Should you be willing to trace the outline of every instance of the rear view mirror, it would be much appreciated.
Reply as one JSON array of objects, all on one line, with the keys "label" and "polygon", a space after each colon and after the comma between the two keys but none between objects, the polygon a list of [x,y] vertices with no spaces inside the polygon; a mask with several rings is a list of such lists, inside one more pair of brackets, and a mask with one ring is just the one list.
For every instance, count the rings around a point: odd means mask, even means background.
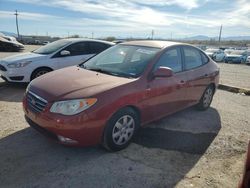
[{"label": "rear view mirror", "polygon": [[66,56],[70,55],[70,52],[66,50],[64,50],[60,52],[61,57],[62,56]]},{"label": "rear view mirror", "polygon": [[173,72],[171,68],[165,67],[161,67],[157,68],[153,73],[153,76],[154,78],[159,77],[169,77],[173,76],[174,73]]}]

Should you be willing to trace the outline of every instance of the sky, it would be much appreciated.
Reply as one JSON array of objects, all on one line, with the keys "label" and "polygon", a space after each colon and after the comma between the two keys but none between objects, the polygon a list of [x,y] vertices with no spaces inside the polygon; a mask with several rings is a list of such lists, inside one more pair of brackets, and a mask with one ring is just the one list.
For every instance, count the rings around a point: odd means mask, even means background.
[{"label": "sky", "polygon": [[250,0],[118,0],[114,1],[110,0],[13,0],[0,0],[0,31],[16,32],[14,11],[18,9],[19,15],[18,17],[20,34],[27,35],[47,35],[63,37],[70,35],[78,34],[83,37],[90,37],[99,38],[111,36],[118,38],[126,38],[131,37],[144,38],[151,37],[153,29],[155,38],[181,38],[190,37],[198,35],[205,35],[211,37],[218,36],[219,32],[220,26],[223,25],[222,37],[235,36],[250,36]]}]

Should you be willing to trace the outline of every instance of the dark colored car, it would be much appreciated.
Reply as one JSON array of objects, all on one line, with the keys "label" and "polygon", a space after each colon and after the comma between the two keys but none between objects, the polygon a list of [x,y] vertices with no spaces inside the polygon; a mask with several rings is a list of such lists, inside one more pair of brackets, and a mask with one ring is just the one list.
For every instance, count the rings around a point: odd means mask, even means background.
[{"label": "dark colored car", "polygon": [[24,97],[23,104],[26,120],[30,125],[46,135],[66,145],[73,145],[86,146],[98,144],[103,144],[107,149],[115,151],[125,148],[131,140],[139,127],[185,108],[195,105],[201,110],[206,110],[210,105],[219,80],[219,68],[206,54],[197,48],[186,44],[162,41],[135,41],[133,42],[127,42],[113,46],[89,60],[83,65],[66,68],[49,73],[34,80],[30,83]]}]

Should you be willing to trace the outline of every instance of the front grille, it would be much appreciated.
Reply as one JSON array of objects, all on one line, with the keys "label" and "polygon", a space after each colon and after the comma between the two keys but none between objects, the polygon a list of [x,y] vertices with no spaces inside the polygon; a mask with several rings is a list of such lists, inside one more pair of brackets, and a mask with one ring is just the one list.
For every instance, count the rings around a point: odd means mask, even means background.
[{"label": "front grille", "polygon": [[0,70],[3,71],[7,71],[7,69],[2,65],[0,65]]},{"label": "front grille", "polygon": [[28,108],[33,111],[33,112],[38,113],[42,112],[45,108],[47,104],[47,101],[39,96],[30,91],[28,91],[27,96],[27,100]]}]

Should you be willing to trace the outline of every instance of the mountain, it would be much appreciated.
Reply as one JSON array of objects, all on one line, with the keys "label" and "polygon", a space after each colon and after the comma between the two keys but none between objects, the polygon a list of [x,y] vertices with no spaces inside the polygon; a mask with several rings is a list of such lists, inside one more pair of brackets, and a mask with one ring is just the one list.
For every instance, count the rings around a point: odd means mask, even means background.
[{"label": "mountain", "polygon": [[[202,40],[200,41],[205,40],[218,40],[218,37],[210,37],[202,35],[196,35],[198,36],[194,36],[181,39],[184,40]],[[250,40],[250,36],[230,36],[228,37],[222,37],[222,40],[225,41],[233,40],[235,41],[246,40]]]},{"label": "mountain", "polygon": [[196,35],[198,36],[188,37],[187,37],[182,40],[210,40],[211,38],[207,36],[201,35]]}]

